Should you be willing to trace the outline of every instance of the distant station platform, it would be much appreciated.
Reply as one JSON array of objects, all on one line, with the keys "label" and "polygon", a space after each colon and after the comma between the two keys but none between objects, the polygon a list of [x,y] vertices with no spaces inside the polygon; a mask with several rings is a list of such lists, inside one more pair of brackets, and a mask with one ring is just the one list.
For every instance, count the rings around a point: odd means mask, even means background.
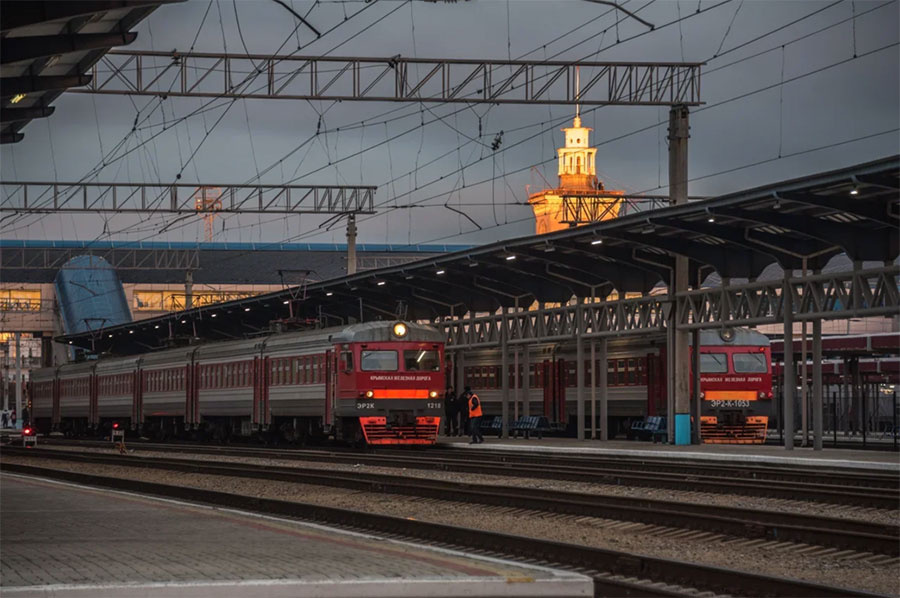
[{"label": "distant station platform", "polygon": [[593,596],[593,580],[578,574],[461,553],[271,517],[15,475],[3,474],[0,486],[2,560],[0,594],[12,597],[204,597],[227,598],[231,596],[284,597],[493,596],[497,597]]},{"label": "distant station platform", "polygon": [[441,436],[438,441],[438,446],[456,449],[538,452],[544,451],[603,457],[611,456],[682,460],[686,459],[725,462],[739,461],[745,463],[781,466],[848,468],[865,470],[900,471],[900,459],[895,452],[870,451],[847,449],[825,449],[818,451],[798,446],[789,453],[782,446],[762,445],[725,445],[721,444],[679,445],[619,440],[601,442],[596,440],[579,441],[573,438],[513,439],[499,439],[485,436],[485,443],[470,446],[468,438]]}]

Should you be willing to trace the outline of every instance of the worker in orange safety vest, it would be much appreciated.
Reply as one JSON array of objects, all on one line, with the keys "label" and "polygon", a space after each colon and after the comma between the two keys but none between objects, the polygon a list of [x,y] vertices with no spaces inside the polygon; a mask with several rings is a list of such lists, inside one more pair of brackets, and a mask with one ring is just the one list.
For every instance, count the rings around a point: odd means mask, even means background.
[{"label": "worker in orange safety vest", "polygon": [[470,429],[472,437],[470,444],[475,444],[482,443],[484,440],[480,430],[482,415],[482,407],[478,397],[468,386],[464,388],[468,398],[468,410]]}]

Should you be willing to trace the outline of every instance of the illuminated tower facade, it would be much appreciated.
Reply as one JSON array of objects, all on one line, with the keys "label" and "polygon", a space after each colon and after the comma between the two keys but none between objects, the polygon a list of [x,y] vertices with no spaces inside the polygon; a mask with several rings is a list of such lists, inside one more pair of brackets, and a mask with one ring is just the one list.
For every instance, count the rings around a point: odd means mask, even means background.
[{"label": "illuminated tower facade", "polygon": [[565,134],[565,146],[557,149],[559,186],[554,189],[545,189],[528,197],[536,219],[536,233],[541,234],[603,220],[613,219],[618,216],[619,205],[624,192],[605,190],[596,175],[596,148],[590,147],[590,128],[583,126],[577,109],[572,127],[561,129]]}]

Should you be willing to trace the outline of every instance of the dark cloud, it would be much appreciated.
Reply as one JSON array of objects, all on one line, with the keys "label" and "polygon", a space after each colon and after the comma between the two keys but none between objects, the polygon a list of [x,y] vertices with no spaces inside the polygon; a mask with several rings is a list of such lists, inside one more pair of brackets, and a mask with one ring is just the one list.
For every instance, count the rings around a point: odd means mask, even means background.
[{"label": "dark cloud", "polygon": [[[635,61],[671,60],[708,61],[703,79],[704,106],[692,114],[690,165],[691,195],[712,195],[881,157],[898,152],[898,2],[652,2],[639,13],[657,26],[693,14],[682,22],[610,47],[647,29],[627,19],[615,27],[612,13],[590,23],[609,9],[590,2],[482,1],[456,3],[322,2],[309,13],[309,21],[322,31],[341,24],[318,41],[302,26],[294,35],[294,18],[274,1],[210,3],[199,0],[161,8],[138,27],[137,49],[188,50],[208,7],[212,6],[195,44],[196,51],[243,51],[235,20],[235,5],[248,51],[271,54],[285,41],[284,53],[308,43],[305,54],[471,58],[527,57]],[[245,182],[272,164],[278,164],[261,178],[265,182],[379,184],[377,202],[386,202],[380,216],[360,223],[361,239],[374,242],[479,242],[532,232],[528,208],[511,204],[525,200],[527,188],[556,182],[554,150],[563,142],[559,127],[548,124],[571,116],[571,107],[416,105],[249,100],[235,103],[216,128],[222,108],[198,115],[101,170],[97,181],[172,181],[201,142],[195,159],[183,169],[183,181]],[[138,107],[145,113],[160,103],[154,99],[65,94],[51,118],[28,125],[24,142],[2,148],[2,176],[8,180],[78,180],[100,163],[103,155],[129,134]],[[627,135],[667,118],[665,109],[641,107],[604,107],[584,114],[598,149],[597,167],[608,188],[659,193],[666,180],[665,126]],[[267,241],[342,241],[342,230],[313,236],[323,218],[229,218],[216,240]],[[4,238],[92,238],[103,234],[103,218],[66,216],[20,219],[3,229]],[[198,99],[168,99],[149,121],[157,125],[130,136],[123,149],[133,148],[168,122],[203,105]],[[128,229],[133,239],[156,238],[163,219],[140,223],[119,215],[106,224],[108,230]],[[203,233],[201,221],[165,233],[172,240],[195,240]],[[457,236],[474,228],[466,219],[440,206],[449,201],[487,229],[475,235]],[[279,160],[316,132],[320,113],[323,127],[331,130],[279,164]],[[730,50],[800,18],[799,22],[736,51]],[[814,152],[803,152],[886,131],[891,133]],[[491,152],[489,142],[503,129],[502,152]],[[294,9],[304,15],[313,4],[295,0]],[[762,161],[766,163],[718,176],[709,175]],[[773,50],[727,67],[722,66],[769,49]],[[388,209],[415,203],[433,207]],[[365,127],[345,129],[364,120]],[[380,142],[377,148],[349,157]],[[483,136],[477,140],[480,115]],[[364,8],[357,18],[343,19]],[[643,4],[628,2],[631,11]]]}]

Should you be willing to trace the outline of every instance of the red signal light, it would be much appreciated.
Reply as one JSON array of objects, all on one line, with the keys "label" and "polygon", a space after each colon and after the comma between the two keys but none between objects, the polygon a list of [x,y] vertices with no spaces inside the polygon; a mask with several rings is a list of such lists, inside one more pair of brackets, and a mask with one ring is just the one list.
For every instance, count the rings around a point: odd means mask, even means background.
[{"label": "red signal light", "polygon": [[27,427],[23,429],[23,434],[27,436],[32,434],[32,429],[29,427]]},{"label": "red signal light", "polygon": [[119,424],[118,422],[114,422],[112,426],[113,429],[117,429],[119,428]]}]

